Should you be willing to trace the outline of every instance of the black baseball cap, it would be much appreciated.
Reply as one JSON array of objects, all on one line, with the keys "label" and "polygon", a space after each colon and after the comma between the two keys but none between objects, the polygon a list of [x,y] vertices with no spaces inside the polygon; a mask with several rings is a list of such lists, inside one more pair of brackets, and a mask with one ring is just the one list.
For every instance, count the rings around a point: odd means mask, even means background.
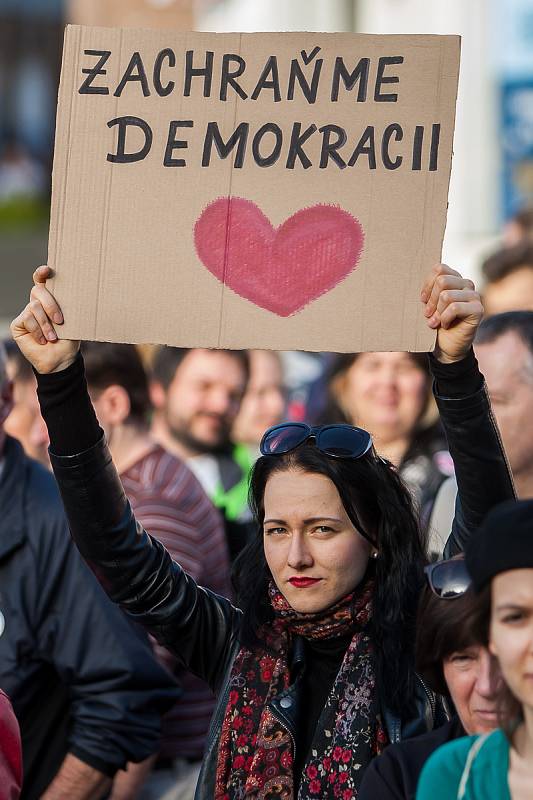
[{"label": "black baseball cap", "polygon": [[484,588],[496,574],[516,569],[533,568],[533,500],[516,501],[512,500],[501,504],[491,510],[480,527],[471,537],[467,544],[465,553],[466,565],[476,592]]}]

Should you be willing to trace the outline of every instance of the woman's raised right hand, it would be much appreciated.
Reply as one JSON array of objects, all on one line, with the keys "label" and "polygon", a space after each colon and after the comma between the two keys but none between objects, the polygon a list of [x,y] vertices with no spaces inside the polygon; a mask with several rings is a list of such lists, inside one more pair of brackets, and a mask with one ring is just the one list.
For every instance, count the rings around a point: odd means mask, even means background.
[{"label": "woman's raised right hand", "polygon": [[11,332],[13,338],[26,358],[39,373],[50,373],[62,371],[72,364],[79,349],[79,341],[58,339],[54,326],[63,324],[63,314],[57,302],[45,285],[48,278],[52,277],[52,270],[47,266],[40,266],[33,274],[34,285],[30,294],[30,300],[19,316],[15,318],[11,324]]}]

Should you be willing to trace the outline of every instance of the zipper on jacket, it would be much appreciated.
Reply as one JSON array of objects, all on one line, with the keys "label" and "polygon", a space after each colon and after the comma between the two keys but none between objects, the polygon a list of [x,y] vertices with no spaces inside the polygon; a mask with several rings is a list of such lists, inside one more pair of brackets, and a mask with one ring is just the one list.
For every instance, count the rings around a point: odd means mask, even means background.
[{"label": "zipper on jacket", "polygon": [[429,688],[421,677],[417,672],[416,676],[424,691],[429,701],[433,717],[433,723],[436,719],[436,699],[435,695]]},{"label": "zipper on jacket", "polygon": [[239,650],[238,640],[236,638],[232,646],[232,653],[229,659],[219,685],[223,688],[222,693],[218,695],[215,710],[211,720],[205,748],[205,754],[210,750],[214,742],[220,734],[229,698],[230,690],[230,681],[231,673],[236,656]]},{"label": "zipper on jacket", "polygon": [[276,719],[288,733],[291,739],[293,748],[293,760],[296,761],[296,742],[293,734],[285,720],[281,717],[279,713],[275,707],[271,705],[267,706],[271,712]]},{"label": "zipper on jacket", "polygon": [[210,736],[206,747],[206,751],[209,750],[220,733],[226,710],[229,697],[229,681],[227,687],[223,695],[219,696],[216,716],[213,717],[210,724]]}]

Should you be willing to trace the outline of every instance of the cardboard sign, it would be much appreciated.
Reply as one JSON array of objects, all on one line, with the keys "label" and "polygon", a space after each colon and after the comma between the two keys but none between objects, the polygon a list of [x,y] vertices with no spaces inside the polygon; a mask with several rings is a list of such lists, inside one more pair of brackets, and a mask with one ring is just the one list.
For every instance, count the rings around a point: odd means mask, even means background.
[{"label": "cardboard sign", "polygon": [[98,340],[163,343],[199,347],[297,349],[338,351],[431,349],[435,338],[423,319],[419,293],[423,277],[440,256],[445,224],[459,62],[458,36],[392,36],[301,33],[269,34],[203,34],[68,26],[66,34],[58,109],[48,264],[56,270],[53,288],[66,316],[61,336]]}]

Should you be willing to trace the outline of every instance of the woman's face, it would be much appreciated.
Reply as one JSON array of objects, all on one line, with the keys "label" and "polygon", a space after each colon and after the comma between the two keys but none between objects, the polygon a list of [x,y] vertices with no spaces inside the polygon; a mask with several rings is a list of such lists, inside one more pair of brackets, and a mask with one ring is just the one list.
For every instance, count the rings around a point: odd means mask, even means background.
[{"label": "woman's face", "polygon": [[256,445],[260,442],[265,430],[281,421],[285,406],[285,400],[281,362],[277,354],[269,351],[253,350],[249,352],[250,362],[250,376],[244,396],[233,429],[233,437],[235,441]]},{"label": "woman's face", "polygon": [[348,517],[334,483],[327,477],[294,469],[274,473],[267,481],[264,496],[265,519],[264,524],[264,547],[266,560],[276,585],[294,610],[301,613],[312,613],[328,608],[350,592],[361,582],[367,567],[371,545],[356,529]]},{"label": "woman's face", "polygon": [[443,669],[445,680],[455,707],[467,735],[483,734],[497,728],[498,722],[496,695],[501,679],[500,671],[496,660],[484,646],[476,645],[453,653],[443,661]]},{"label": "woman's face", "polygon": [[388,353],[364,353],[359,356],[346,373],[345,378],[339,385],[339,398],[341,407],[354,423],[370,431],[379,440],[389,441],[395,438],[409,436],[423,411],[427,395],[427,378],[424,372],[407,353],[397,352]]},{"label": "woman's face", "polygon": [[524,705],[533,711],[533,568],[508,571],[500,574],[491,581],[491,608],[490,649],[497,656],[504,680],[513,694]]}]

